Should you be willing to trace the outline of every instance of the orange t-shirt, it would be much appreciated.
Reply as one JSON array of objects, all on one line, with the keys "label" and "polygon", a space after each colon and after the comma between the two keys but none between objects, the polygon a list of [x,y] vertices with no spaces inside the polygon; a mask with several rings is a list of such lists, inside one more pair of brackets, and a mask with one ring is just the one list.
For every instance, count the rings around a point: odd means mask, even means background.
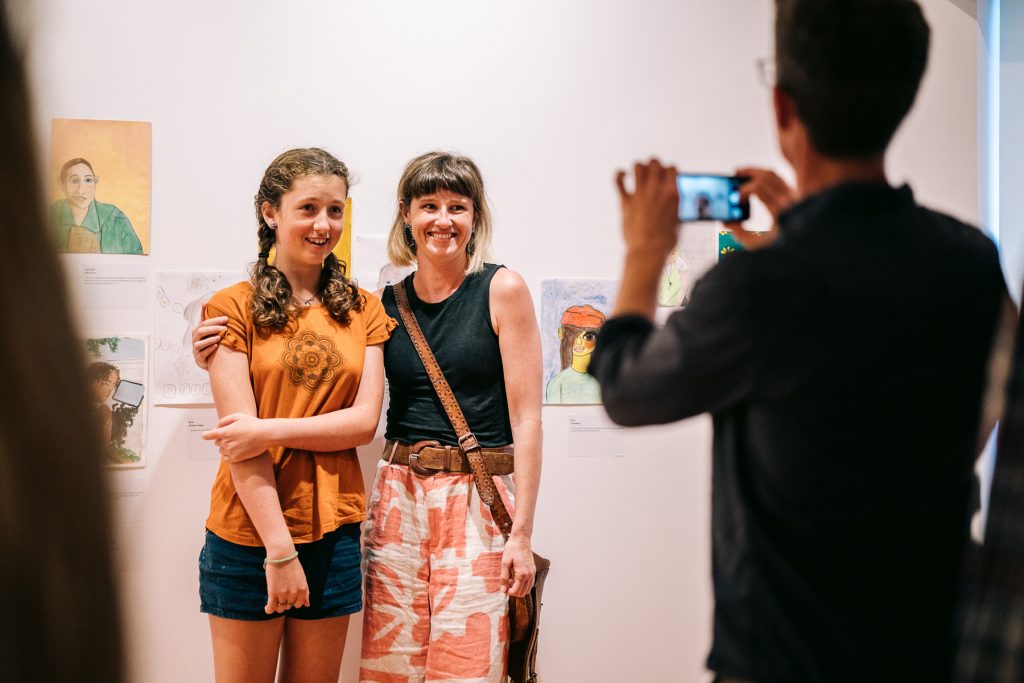
[{"label": "orange t-shirt", "polygon": [[[299,418],[323,414],[353,405],[361,378],[365,346],[386,342],[397,323],[385,313],[379,298],[361,289],[364,300],[363,311],[350,311],[351,321],[346,327],[333,320],[322,306],[306,308],[282,330],[256,329],[249,307],[253,288],[250,282],[241,282],[217,292],[206,305],[204,317],[228,316],[227,330],[221,344],[248,356],[251,381],[259,418]],[[334,452],[313,452],[275,446],[270,449],[282,511],[294,542],[313,542],[344,524],[362,521],[365,516],[365,492],[355,448]],[[213,484],[207,528],[221,538],[242,545],[259,546],[263,544],[233,485],[228,464],[222,462]]]}]

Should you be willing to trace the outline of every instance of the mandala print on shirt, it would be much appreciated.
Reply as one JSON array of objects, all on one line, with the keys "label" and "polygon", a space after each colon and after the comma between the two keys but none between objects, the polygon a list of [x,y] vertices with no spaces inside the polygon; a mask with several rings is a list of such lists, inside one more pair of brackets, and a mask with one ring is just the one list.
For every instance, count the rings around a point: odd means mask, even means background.
[{"label": "mandala print on shirt", "polygon": [[289,382],[294,386],[301,386],[312,392],[324,382],[334,381],[338,369],[346,360],[336,349],[332,339],[307,331],[288,339],[281,360],[288,369]]}]

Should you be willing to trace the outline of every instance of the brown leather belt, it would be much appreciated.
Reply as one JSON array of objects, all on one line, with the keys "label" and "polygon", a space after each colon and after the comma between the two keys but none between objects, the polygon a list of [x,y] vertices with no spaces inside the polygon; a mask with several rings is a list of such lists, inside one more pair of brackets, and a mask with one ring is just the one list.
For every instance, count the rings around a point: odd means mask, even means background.
[{"label": "brown leather belt", "polygon": [[[408,444],[389,440],[385,442],[382,459],[394,464],[408,465],[414,472],[423,476],[429,476],[440,472],[459,473],[472,473],[472,468],[464,452],[456,446],[444,445],[432,440]],[[491,475],[500,475],[511,474],[514,470],[514,447],[509,445],[497,448],[485,448],[479,449],[487,470]]]}]

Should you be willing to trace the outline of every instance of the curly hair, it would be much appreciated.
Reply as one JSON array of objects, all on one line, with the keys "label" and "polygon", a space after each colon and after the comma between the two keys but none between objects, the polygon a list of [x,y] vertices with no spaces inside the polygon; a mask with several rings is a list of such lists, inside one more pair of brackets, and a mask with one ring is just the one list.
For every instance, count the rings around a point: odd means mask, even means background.
[{"label": "curly hair", "polygon": [[[279,209],[282,196],[290,191],[296,181],[305,176],[337,176],[343,180],[347,190],[350,185],[350,176],[347,166],[331,154],[320,148],[300,148],[286,151],[273,160],[266,170],[254,199],[254,206],[257,218],[260,256],[252,268],[251,277],[254,288],[251,304],[251,310],[255,326],[263,328],[280,329],[299,315],[302,309],[293,297],[292,286],[282,272],[269,263],[268,254],[276,239],[276,232],[267,224],[262,212],[265,203]],[[347,325],[350,321],[350,310],[362,311],[363,300],[354,281],[346,277],[347,265],[332,253],[325,259],[316,293],[331,317],[338,322]]]},{"label": "curly hair", "polygon": [[93,382],[106,380],[112,372],[117,374],[120,379],[120,371],[118,367],[110,363],[99,361],[91,363],[87,368],[86,372],[88,380]]}]

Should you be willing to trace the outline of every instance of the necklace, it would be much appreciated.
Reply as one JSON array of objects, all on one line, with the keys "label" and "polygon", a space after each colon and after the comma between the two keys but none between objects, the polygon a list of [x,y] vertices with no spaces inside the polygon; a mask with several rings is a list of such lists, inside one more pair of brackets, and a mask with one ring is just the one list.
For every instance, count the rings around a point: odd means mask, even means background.
[{"label": "necklace", "polygon": [[312,303],[316,301],[316,295],[314,294],[305,299],[301,301],[301,305],[305,307],[309,307]]}]

